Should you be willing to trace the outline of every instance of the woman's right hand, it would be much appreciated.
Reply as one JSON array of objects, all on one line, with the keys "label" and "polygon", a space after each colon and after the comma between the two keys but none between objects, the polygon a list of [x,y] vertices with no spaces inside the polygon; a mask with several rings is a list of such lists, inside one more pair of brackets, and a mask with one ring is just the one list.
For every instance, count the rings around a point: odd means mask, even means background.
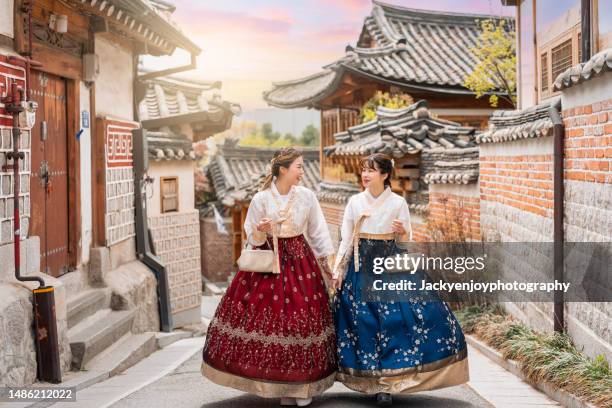
[{"label": "woman's right hand", "polygon": [[342,284],[342,280],[339,278],[334,278],[332,279],[332,283],[331,285],[334,290],[335,291],[339,290]]},{"label": "woman's right hand", "polygon": [[272,220],[269,218],[262,218],[258,225],[257,226],[257,230],[261,232],[265,232],[268,233],[272,232]]}]

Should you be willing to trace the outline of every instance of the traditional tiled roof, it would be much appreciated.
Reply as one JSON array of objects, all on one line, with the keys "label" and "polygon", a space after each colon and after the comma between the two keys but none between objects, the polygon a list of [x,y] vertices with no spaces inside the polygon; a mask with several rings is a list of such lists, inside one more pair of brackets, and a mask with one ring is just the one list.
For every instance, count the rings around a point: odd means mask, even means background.
[{"label": "traditional tiled roof", "polygon": [[319,190],[317,194],[318,199],[322,201],[342,204],[346,203],[351,196],[360,192],[362,190],[355,183],[341,182],[322,181],[319,185]]},{"label": "traditional tiled roof", "polygon": [[189,125],[193,130],[195,142],[216,133],[222,132],[230,127],[234,114],[240,114],[240,106],[223,100],[220,95],[221,82],[200,81],[169,76],[145,80],[144,85],[144,96],[139,105],[139,117],[145,129],[158,130],[164,127],[170,128],[175,127],[174,132],[179,134],[181,125]]},{"label": "traditional tiled roof", "polygon": [[149,158],[156,161],[169,160],[195,160],[196,157],[191,140],[183,136],[177,136],[171,133],[163,132],[158,132],[148,131],[146,133],[148,145],[148,150]]},{"label": "traditional tiled roof", "polygon": [[366,155],[378,152],[386,153],[396,157],[401,157],[407,154],[413,154],[425,149],[474,147],[474,128],[461,126],[457,123],[432,117],[427,107],[427,102],[422,100],[403,109],[392,109],[381,107],[377,108],[377,119],[366,123],[350,127],[347,131],[334,134],[336,144],[324,148],[325,155]]},{"label": "traditional tiled roof", "polygon": [[500,110],[494,111],[489,120],[489,129],[481,134],[476,136],[476,142],[479,143],[503,142],[522,139],[551,136],[553,131],[553,125],[549,113],[551,106],[555,106],[558,101],[558,97],[531,107],[522,110],[508,111]]},{"label": "traditional tiled roof", "polygon": [[608,48],[594,55],[589,61],[573,66],[562,73],[555,79],[554,86],[554,90],[557,91],[565,89],[598,76],[604,73],[612,70],[612,48]]},{"label": "traditional tiled roof", "polygon": [[471,50],[477,43],[481,30],[478,20],[489,19],[500,20],[494,15],[464,14],[413,9],[390,5],[374,1],[371,15],[366,19],[357,47],[348,46],[344,57],[324,67],[324,71],[298,80],[274,83],[272,89],[264,93],[264,99],[271,105],[284,108],[292,108],[302,106],[315,106],[320,101],[333,93],[341,82],[342,75],[347,72],[406,89],[422,90],[445,93],[466,94],[474,93],[461,84],[479,62]]},{"label": "traditional tiled roof", "polygon": [[434,150],[427,150],[423,152],[422,158],[421,171],[425,174],[422,178],[426,184],[469,184],[477,181],[479,173],[479,150],[477,146],[471,148]]},{"label": "traditional tiled roof", "polygon": [[188,37],[183,33],[178,25],[170,18],[174,7],[166,2],[158,0],[65,0],[81,14],[96,16],[106,19],[109,30],[121,35],[125,35],[137,41],[146,43],[149,54],[157,55],[162,54],[172,54],[177,46],[197,55],[202,50]]},{"label": "traditional tiled roof", "polygon": [[[212,160],[207,170],[214,187],[217,197],[225,206],[232,206],[237,202],[248,202],[258,190],[269,169],[270,161],[278,148],[272,148],[237,146],[235,141],[226,139],[225,145],[220,146],[219,151]],[[313,191],[317,191],[320,180],[319,153],[318,148],[302,148],[304,161],[304,176],[302,180],[302,184]]]}]

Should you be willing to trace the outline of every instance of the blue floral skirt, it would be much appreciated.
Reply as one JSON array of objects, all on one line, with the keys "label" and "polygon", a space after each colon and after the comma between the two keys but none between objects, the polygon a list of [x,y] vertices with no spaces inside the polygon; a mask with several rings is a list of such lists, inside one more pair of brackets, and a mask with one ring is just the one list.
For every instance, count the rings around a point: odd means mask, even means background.
[{"label": "blue floral skirt", "polygon": [[[458,385],[469,381],[467,349],[464,335],[458,322],[447,304],[435,294],[428,293],[424,300],[412,292],[405,299],[374,301],[361,292],[375,278],[372,269],[374,257],[387,257],[402,252],[392,240],[361,239],[359,246],[360,270],[356,272],[351,260],[344,280],[334,299],[334,313],[339,361],[337,379],[350,389],[369,394],[381,392],[396,393],[410,393]],[[426,276],[420,269],[413,277]],[[385,275],[375,275],[384,280]]]}]

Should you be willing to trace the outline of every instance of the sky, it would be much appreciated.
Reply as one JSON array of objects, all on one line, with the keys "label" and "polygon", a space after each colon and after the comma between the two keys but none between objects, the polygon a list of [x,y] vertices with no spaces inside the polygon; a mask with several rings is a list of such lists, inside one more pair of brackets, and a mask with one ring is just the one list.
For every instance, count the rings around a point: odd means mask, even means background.
[{"label": "sky", "polygon": [[[185,76],[206,80],[219,80],[223,82],[222,94],[224,98],[241,104],[244,111],[268,107],[262,97],[262,92],[270,87],[272,82],[294,79],[316,73],[323,66],[343,56],[346,45],[354,45],[361,30],[364,18],[370,13],[372,5],[371,0],[214,0],[171,0],[177,6],[172,18],[189,37],[204,50],[198,58],[198,68]],[[503,7],[500,0],[387,0],[388,3],[422,9],[502,15],[513,15],[515,7]],[[189,58],[187,53],[179,51],[172,56],[159,58],[146,57],[145,66],[156,69],[188,63]]]}]

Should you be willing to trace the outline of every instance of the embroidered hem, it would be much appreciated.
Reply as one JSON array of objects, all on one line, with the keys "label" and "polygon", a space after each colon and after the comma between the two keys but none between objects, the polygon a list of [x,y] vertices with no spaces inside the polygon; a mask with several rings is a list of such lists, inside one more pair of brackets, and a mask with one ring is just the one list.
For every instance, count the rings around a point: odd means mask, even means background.
[{"label": "embroidered hem", "polygon": [[218,370],[204,362],[201,364],[201,371],[202,375],[218,385],[229,387],[258,396],[266,398],[279,398],[283,397],[302,398],[308,398],[319,395],[332,386],[334,382],[336,374],[335,372],[325,378],[312,382],[287,383],[283,382],[274,382],[255,379],[239,376]]},{"label": "embroidered hem", "polygon": [[236,328],[222,321],[217,316],[210,325],[217,328],[220,334],[230,337],[237,337],[246,341],[256,341],[265,344],[276,344],[286,346],[290,346],[297,345],[306,347],[324,342],[328,342],[335,335],[334,327],[330,325],[326,327],[324,331],[317,335],[311,333],[308,337],[285,336],[274,334],[266,334],[255,331],[248,332],[240,328]]},{"label": "embroidered hem", "polygon": [[346,387],[356,391],[368,394],[374,394],[384,392],[393,394],[406,393],[405,394],[442,388],[459,385],[469,381],[469,369],[467,356],[460,360],[431,371],[417,371],[415,366],[411,372],[403,374],[376,377],[361,375],[355,371],[353,375],[343,372],[337,373],[337,380],[343,383]]}]

